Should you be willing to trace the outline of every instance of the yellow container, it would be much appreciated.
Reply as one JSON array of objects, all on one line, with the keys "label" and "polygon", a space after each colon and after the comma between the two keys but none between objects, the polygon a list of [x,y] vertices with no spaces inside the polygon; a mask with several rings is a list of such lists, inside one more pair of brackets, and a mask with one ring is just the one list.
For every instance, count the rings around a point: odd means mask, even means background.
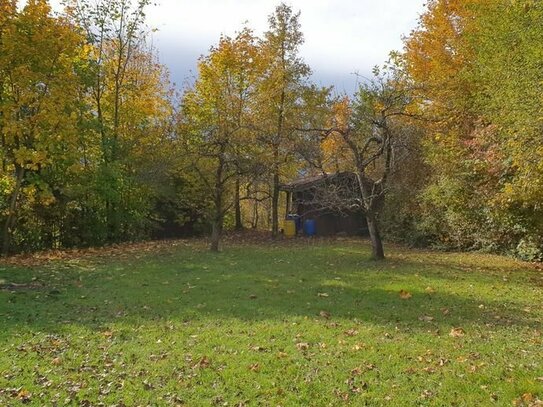
[{"label": "yellow container", "polygon": [[286,219],[284,222],[283,228],[285,237],[287,237],[291,238],[296,236],[296,225],[295,220]]}]

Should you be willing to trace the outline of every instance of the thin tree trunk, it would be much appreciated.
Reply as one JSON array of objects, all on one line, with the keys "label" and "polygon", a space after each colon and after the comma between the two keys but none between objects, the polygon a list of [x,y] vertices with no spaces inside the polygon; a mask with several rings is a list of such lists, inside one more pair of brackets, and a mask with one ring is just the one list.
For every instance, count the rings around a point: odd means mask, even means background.
[{"label": "thin tree trunk", "polygon": [[239,231],[244,229],[243,228],[241,213],[240,189],[240,182],[239,175],[236,179],[235,192],[235,230]]},{"label": "thin tree trunk", "polygon": [[218,252],[219,250],[219,246],[221,234],[222,227],[221,226],[222,221],[219,216],[219,218],[215,218],[212,222],[212,228],[211,241],[210,250],[213,252]]},{"label": "thin tree trunk", "polygon": [[223,222],[224,218],[222,210],[222,196],[216,201],[215,212],[211,224],[212,228],[210,250],[213,252],[219,252],[220,240],[222,235],[223,227]]},{"label": "thin tree trunk", "polygon": [[215,176],[214,197],[215,213],[212,222],[212,229],[210,250],[213,252],[218,252],[220,240],[222,234],[224,213],[223,210],[223,195],[224,181],[223,176],[225,165],[225,145],[222,143],[220,153],[218,158],[218,162]]},{"label": "thin tree trunk", "polygon": [[372,249],[372,257],[377,260],[383,260],[385,257],[384,252],[383,245],[379,231],[377,220],[374,214],[368,213],[366,217],[371,243]]},{"label": "thin tree trunk", "polygon": [[[272,234],[273,238],[277,237],[279,232],[279,185],[280,180],[279,175],[279,146],[275,144],[274,149],[274,165],[273,170],[272,193]],[[280,123],[280,129],[281,127],[281,120]]]},{"label": "thin tree trunk", "polygon": [[274,167],[273,176],[272,207],[272,233],[273,239],[277,237],[279,233],[279,184],[280,180],[279,173],[279,147],[283,140],[283,135],[286,93],[285,73],[286,69],[286,55],[285,42],[283,41],[281,45],[282,77],[282,84],[277,121],[277,130],[276,139],[274,143],[273,160]]},{"label": "thin tree trunk", "polygon": [[[254,197],[255,197],[254,201],[252,201],[252,216],[251,227],[256,230],[258,228],[259,218],[259,202],[258,197],[259,199],[258,187],[254,187],[256,188]],[[250,191],[248,189],[248,195],[250,195]]]},{"label": "thin tree trunk", "polygon": [[259,202],[257,201],[255,201],[253,205],[253,216],[252,229],[256,229],[258,228],[259,218]]},{"label": "thin tree trunk", "polygon": [[8,255],[10,250],[12,229],[14,224],[18,200],[22,184],[24,178],[25,168],[18,166],[16,168],[16,182],[10,200],[10,205],[8,214],[4,225],[3,236],[3,245],[2,252],[4,256]]},{"label": "thin tree trunk", "polygon": [[279,190],[279,176],[277,172],[273,176],[273,180],[272,203],[272,235],[274,238],[278,236],[279,230]]}]

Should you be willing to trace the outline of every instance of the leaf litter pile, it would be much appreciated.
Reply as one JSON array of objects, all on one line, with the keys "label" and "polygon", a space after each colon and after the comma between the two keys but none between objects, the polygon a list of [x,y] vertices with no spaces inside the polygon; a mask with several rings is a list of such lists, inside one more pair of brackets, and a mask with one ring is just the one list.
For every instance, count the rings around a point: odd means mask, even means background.
[{"label": "leaf litter pile", "polygon": [[543,405],[543,273],[533,266],[494,256],[409,251],[400,247],[390,248],[387,262],[371,262],[366,241],[300,241],[293,245],[255,240],[230,241],[230,247],[218,255],[208,254],[203,241],[173,241],[13,258],[0,265],[0,405],[127,405],[206,405],[229,406],[273,405],[492,405],[539,406]]}]

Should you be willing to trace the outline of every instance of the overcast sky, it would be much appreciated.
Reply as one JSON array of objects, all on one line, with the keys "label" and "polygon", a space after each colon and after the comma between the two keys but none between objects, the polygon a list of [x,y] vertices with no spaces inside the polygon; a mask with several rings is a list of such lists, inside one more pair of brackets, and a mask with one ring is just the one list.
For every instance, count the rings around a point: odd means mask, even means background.
[{"label": "overcast sky", "polygon": [[[383,64],[391,50],[398,50],[402,48],[401,38],[415,27],[426,0],[289,0],[285,2],[301,13],[301,23],[306,42],[301,51],[304,58],[313,70],[313,79],[320,85],[334,85],[338,92],[352,93],[356,86],[355,71],[368,77],[374,65]],[[268,16],[279,2],[275,0],[157,0],[158,4],[148,10],[148,24],[159,30],[153,34],[154,43],[160,54],[161,61],[168,66],[172,79],[181,88],[188,78],[194,77],[197,57],[208,52],[210,46],[217,43],[221,33],[232,35],[243,27],[245,21],[259,35],[266,30]]]}]

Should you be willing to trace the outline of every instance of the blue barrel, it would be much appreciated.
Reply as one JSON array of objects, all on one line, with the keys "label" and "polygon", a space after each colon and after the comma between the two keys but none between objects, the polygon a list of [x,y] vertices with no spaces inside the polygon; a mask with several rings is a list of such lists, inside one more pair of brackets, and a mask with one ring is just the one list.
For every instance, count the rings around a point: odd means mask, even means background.
[{"label": "blue barrel", "polygon": [[306,219],[304,223],[304,231],[305,235],[310,236],[312,236],[316,235],[316,223],[314,219]]}]

